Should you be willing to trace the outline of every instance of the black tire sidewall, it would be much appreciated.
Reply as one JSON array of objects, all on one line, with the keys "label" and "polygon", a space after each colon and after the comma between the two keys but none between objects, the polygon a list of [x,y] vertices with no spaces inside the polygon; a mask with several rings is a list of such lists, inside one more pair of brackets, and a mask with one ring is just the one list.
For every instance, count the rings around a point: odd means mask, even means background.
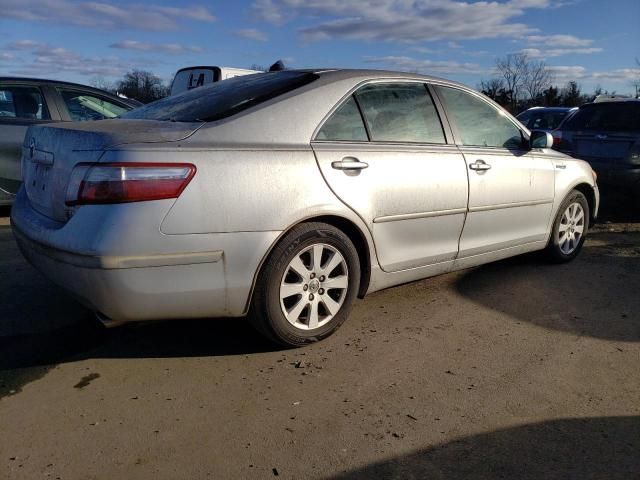
[{"label": "black tire sidewall", "polygon": [[[585,196],[579,191],[573,190],[565,199],[560,206],[554,222],[547,250],[553,260],[561,262],[566,262],[574,259],[580,252],[585,241],[590,225],[590,211],[588,202]],[[571,253],[566,254],[560,249],[559,240],[559,227],[564,213],[569,205],[576,202],[580,204],[584,210],[585,220],[583,234],[576,248]]]},{"label": "black tire sidewall", "polygon": [[[350,312],[358,290],[360,275],[359,257],[353,244],[347,236],[339,230],[328,224],[311,223],[301,225],[299,229],[295,229],[283,238],[268,260],[261,279],[263,297],[261,303],[257,308],[262,308],[264,312],[254,311],[255,315],[265,314],[266,325],[271,337],[275,340],[286,345],[295,346],[316,342],[334,333],[346,319]],[[303,250],[316,243],[325,243],[335,248],[341,253],[347,264],[349,279],[349,283],[345,298],[340,310],[327,324],[311,331],[299,329],[290,324],[281,310],[279,293],[281,280],[287,267],[293,258]]]}]

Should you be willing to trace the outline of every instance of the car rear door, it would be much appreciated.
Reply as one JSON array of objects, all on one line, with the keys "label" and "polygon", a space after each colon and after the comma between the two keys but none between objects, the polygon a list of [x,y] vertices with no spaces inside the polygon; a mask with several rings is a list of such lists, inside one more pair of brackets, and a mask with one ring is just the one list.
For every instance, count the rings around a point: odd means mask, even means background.
[{"label": "car rear door", "polygon": [[58,120],[60,119],[56,106],[50,104],[47,88],[30,83],[15,81],[0,82],[0,195],[6,199],[11,198],[17,191],[22,179],[20,162],[22,146],[25,134],[29,126]]},{"label": "car rear door", "polygon": [[458,242],[466,214],[468,189],[467,173],[463,157],[455,145],[447,142],[451,136],[447,125],[441,122],[433,97],[424,83],[405,81],[370,82],[342,101],[319,129],[312,145],[324,178],[337,196],[363,219],[371,230],[382,270],[390,272],[435,264],[442,265],[442,272],[450,267],[458,252]]},{"label": "car rear door", "polygon": [[602,182],[615,181],[625,176],[632,169],[640,169],[640,101],[620,101],[589,104],[585,105],[562,126],[560,149],[569,150],[571,154],[590,163]]},{"label": "car rear door", "polygon": [[[529,149],[523,133],[516,124],[505,114],[478,94],[452,86],[438,86],[436,90],[445,108],[457,143],[464,156],[469,176],[469,197],[468,214],[460,241],[459,260],[546,240],[555,190],[554,164],[548,158],[538,157]],[[482,258],[478,258],[478,263],[482,263]]]}]

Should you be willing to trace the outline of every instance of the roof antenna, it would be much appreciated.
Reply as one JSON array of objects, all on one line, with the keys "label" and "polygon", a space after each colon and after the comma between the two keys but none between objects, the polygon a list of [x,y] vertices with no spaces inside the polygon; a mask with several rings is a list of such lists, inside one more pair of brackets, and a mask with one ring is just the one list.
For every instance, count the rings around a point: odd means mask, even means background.
[{"label": "roof antenna", "polygon": [[279,60],[270,66],[268,71],[270,72],[274,72],[281,71],[285,70],[285,66],[282,60]]}]

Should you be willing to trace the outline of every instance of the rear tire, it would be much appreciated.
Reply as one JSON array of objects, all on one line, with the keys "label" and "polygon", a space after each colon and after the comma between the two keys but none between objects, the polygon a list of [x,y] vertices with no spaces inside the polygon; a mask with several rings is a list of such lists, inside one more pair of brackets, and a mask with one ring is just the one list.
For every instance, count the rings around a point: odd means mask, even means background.
[{"label": "rear tire", "polygon": [[353,244],[346,234],[329,224],[314,222],[301,224],[295,227],[280,240],[265,262],[258,278],[249,313],[249,320],[256,329],[271,340],[285,346],[300,346],[322,340],[336,331],[346,319],[350,312],[357,294],[360,276],[359,257]]},{"label": "rear tire", "polygon": [[557,263],[563,263],[573,260],[579,253],[584,243],[589,226],[590,212],[588,202],[584,194],[576,190],[572,190],[562,203],[559,209],[555,220],[552,227],[551,237],[545,251],[549,259]]}]

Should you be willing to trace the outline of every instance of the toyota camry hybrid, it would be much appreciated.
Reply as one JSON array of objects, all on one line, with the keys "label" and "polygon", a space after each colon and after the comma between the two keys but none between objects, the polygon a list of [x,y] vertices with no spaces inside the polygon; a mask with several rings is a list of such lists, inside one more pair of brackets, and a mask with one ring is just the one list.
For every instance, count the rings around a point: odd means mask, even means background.
[{"label": "toyota camry hybrid", "polygon": [[31,126],[22,146],[23,183],[12,211],[13,230],[23,253],[32,264],[94,311],[106,323],[178,318],[248,316],[255,327],[269,338],[284,345],[300,345],[323,339],[335,331],[347,317],[355,299],[380,289],[537,250],[558,262],[573,260],[579,252],[598,210],[599,194],[595,174],[587,163],[552,150],[552,136],[544,131],[531,132],[493,102],[461,84],[422,75],[362,70],[292,70],[237,77],[160,100],[111,120]]}]

